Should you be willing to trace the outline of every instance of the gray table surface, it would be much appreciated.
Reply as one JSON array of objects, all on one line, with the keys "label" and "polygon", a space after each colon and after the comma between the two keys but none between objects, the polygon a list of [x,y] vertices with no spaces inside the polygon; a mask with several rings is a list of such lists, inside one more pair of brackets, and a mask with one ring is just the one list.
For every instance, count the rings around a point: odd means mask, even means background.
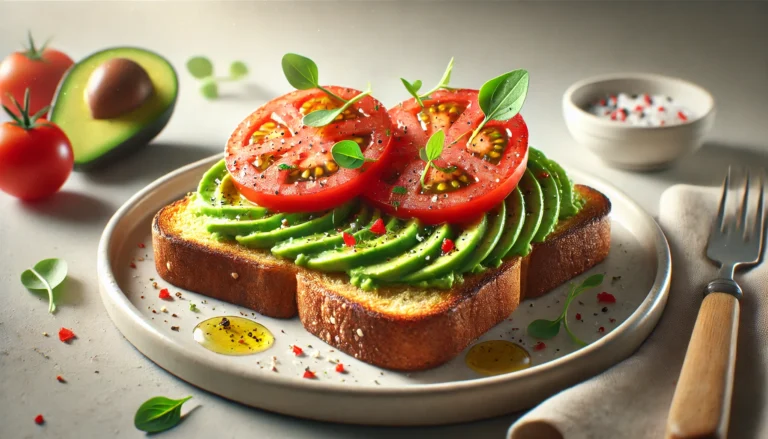
[{"label": "gray table surface", "polygon": [[[140,45],[166,55],[179,69],[181,91],[175,115],[166,130],[149,147],[114,166],[91,174],[74,173],[58,195],[44,202],[27,205],[0,193],[0,438],[142,437],[132,424],[133,413],[143,400],[158,394],[173,396],[195,395],[188,408],[199,407],[178,427],[163,437],[484,437],[502,437],[516,415],[459,425],[428,428],[371,428],[313,422],[256,410],[221,399],[178,380],[141,355],[118,332],[106,314],[98,294],[95,259],[97,243],[107,219],[128,197],[156,178],[180,166],[220,151],[233,126],[260,104],[290,89],[279,68],[280,56],[289,50],[309,55],[320,65],[321,82],[363,87],[371,80],[375,94],[388,106],[406,97],[397,77],[422,78],[427,85],[438,79],[450,55],[457,58],[452,84],[478,88],[488,77],[522,66],[531,72],[531,89],[524,111],[533,143],[567,166],[591,171],[618,186],[654,215],[661,191],[675,183],[717,184],[728,164],[765,164],[768,147],[768,8],[767,4],[683,2],[679,3],[418,3],[394,2],[368,3],[120,3],[0,3],[0,56],[16,50],[29,28],[41,39],[53,34],[53,44],[77,59],[105,46]],[[609,169],[572,141],[562,121],[560,99],[567,85],[586,76],[615,71],[648,71],[684,77],[709,89],[717,99],[717,120],[704,148],[671,170],[649,174],[633,174]],[[21,287],[18,274],[40,259],[56,256],[67,259],[71,272],[57,315],[46,315],[46,304]],[[197,92],[197,84],[182,68],[187,57],[199,54],[210,56],[223,71],[234,59],[244,59],[253,70],[248,82],[223,85],[221,100],[207,103]],[[61,326],[73,328],[80,338],[68,346],[54,336]],[[32,418],[42,412],[48,421],[44,427],[35,426]],[[55,382],[59,374],[67,378],[67,385]]]}]

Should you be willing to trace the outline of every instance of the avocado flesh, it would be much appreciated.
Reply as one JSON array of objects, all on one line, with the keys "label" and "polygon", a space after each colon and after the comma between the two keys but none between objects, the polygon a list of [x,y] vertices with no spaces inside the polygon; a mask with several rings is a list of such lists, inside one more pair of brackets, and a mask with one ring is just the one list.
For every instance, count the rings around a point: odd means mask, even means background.
[{"label": "avocado flesh", "polygon": [[547,168],[554,179],[557,185],[559,193],[559,219],[564,219],[572,216],[579,212],[579,208],[574,204],[573,184],[565,171],[556,161],[549,159],[540,151],[534,148],[529,148],[529,157],[533,157],[538,163],[542,164]]},{"label": "avocado flesh", "polygon": [[531,242],[539,227],[543,215],[542,206],[544,201],[541,186],[528,168],[519,182],[518,187],[523,196],[525,209],[523,217],[524,221],[522,228],[514,244],[505,257],[516,256],[526,256],[531,250]]},{"label": "avocado flesh", "polygon": [[558,187],[552,174],[546,166],[540,163],[535,159],[529,160],[528,167],[535,177],[541,187],[543,199],[543,203],[541,211],[542,215],[541,221],[539,227],[532,240],[534,243],[543,242],[546,238],[554,229],[557,224],[559,217],[560,198]]},{"label": "avocado flesh", "polygon": [[418,221],[414,219],[409,221],[404,227],[392,232],[388,232],[379,238],[359,243],[354,247],[344,247],[323,252],[306,260],[306,267],[320,271],[333,272],[346,271],[357,267],[376,264],[406,251],[418,243],[417,235],[421,227]]},{"label": "avocado flesh", "polygon": [[443,224],[433,231],[426,229],[422,231],[428,234],[427,238],[410,250],[388,261],[373,265],[350,270],[351,283],[366,290],[371,288],[375,280],[390,281],[395,281],[408,274],[418,270],[428,264],[430,260],[436,258],[440,253],[443,240],[453,238],[453,232],[449,224]]},{"label": "avocado flesh", "polygon": [[489,215],[489,224],[487,233],[483,240],[461,268],[456,271],[460,273],[473,272],[480,269],[480,263],[494,251],[497,245],[505,233],[505,227],[507,216],[506,202],[503,202],[493,211]]},{"label": "avocado flesh", "polygon": [[402,278],[402,282],[407,283],[415,283],[431,279],[439,278],[452,272],[461,266],[471,255],[474,250],[479,244],[483,238],[488,228],[488,215],[485,213],[479,221],[465,229],[458,238],[454,241],[455,249],[449,253],[436,258],[433,262],[422,269]]},{"label": "avocado flesh", "polygon": [[[273,214],[243,198],[235,188],[223,162],[217,163],[205,174],[198,189],[196,206],[205,217],[207,228],[223,239],[238,239],[256,248],[270,248],[274,255],[294,259],[296,264],[321,271],[346,272],[350,275],[350,282],[365,290],[388,284],[407,284],[424,288],[450,288],[464,279],[461,273],[472,272],[499,265],[504,257],[523,256],[530,251],[530,244],[540,227],[544,213],[544,197],[542,185],[534,176],[533,169],[549,169],[555,192],[561,195],[558,182],[571,180],[556,173],[548,160],[545,167],[536,167],[544,158],[543,154],[532,153],[529,165],[518,186],[503,203],[503,214],[500,220],[501,206],[484,216],[485,230],[478,232],[477,224],[461,230],[447,225],[425,228],[415,220],[407,221],[388,216],[382,217],[378,210],[352,202],[339,207],[349,207],[348,211],[328,211],[320,216],[305,213]],[[440,256],[443,240],[458,235],[456,249],[448,255]],[[369,228],[380,218],[384,219],[387,234],[375,235]],[[340,228],[355,237],[355,246],[346,248]],[[261,217],[253,219],[236,208],[254,209]],[[560,206],[567,201],[560,197]],[[579,200],[573,200],[576,208]]]},{"label": "avocado flesh", "polygon": [[500,266],[503,258],[508,254],[520,235],[525,221],[525,203],[523,195],[519,188],[516,188],[505,201],[506,215],[504,229],[500,238],[492,250],[481,263],[481,267],[475,267],[473,271],[482,271],[483,268]]},{"label": "avocado flesh", "polygon": [[[91,169],[148,144],[165,126],[170,119],[176,102],[178,91],[178,80],[175,70],[169,62],[158,54],[138,48],[128,47],[116,47],[95,53],[77,63],[66,73],[57,90],[50,112],[50,120],[64,131],[71,143],[74,155],[75,169],[82,170]],[[138,63],[147,72],[154,88],[154,93],[138,108],[117,118],[97,120],[93,118],[85,96],[86,85],[93,71],[105,62],[115,58],[126,58]]]},{"label": "avocado flesh", "polygon": [[[305,237],[289,239],[276,244],[271,250],[272,253],[278,256],[295,260],[300,254],[310,254],[319,253],[339,246],[344,245],[343,233],[334,231],[323,231]],[[372,214],[368,206],[362,206],[360,210],[350,222],[344,227],[343,231],[352,235],[357,241],[375,221],[381,217],[381,213],[377,208]]]}]

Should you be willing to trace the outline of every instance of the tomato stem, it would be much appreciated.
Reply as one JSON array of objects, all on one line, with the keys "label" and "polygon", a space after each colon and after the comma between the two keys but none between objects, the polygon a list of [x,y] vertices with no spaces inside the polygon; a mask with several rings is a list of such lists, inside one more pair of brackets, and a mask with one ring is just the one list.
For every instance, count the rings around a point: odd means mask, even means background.
[{"label": "tomato stem", "polygon": [[348,101],[323,87],[318,85],[317,87],[322,91],[331,97],[336,99],[344,103],[347,103]]},{"label": "tomato stem", "polygon": [[15,115],[8,107],[4,105],[2,106],[4,110],[13,120],[12,124],[17,125],[23,129],[28,131],[33,129],[38,126],[37,120],[47,113],[50,107],[51,106],[46,106],[33,115],[29,116],[30,100],[30,89],[26,88],[24,96],[24,103],[22,106],[11,93],[7,93],[7,95],[14,105],[20,116]]},{"label": "tomato stem", "polygon": [[39,49],[35,46],[35,43],[30,30],[28,32],[28,41],[29,47],[25,48],[26,50],[24,53],[25,56],[31,60],[43,60],[43,53],[50,41],[50,37]]}]

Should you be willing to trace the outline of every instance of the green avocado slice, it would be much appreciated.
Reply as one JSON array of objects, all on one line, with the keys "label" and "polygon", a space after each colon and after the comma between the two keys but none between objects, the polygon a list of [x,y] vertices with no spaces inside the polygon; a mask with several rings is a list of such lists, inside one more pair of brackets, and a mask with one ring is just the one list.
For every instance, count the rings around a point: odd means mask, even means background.
[{"label": "green avocado slice", "polygon": [[[168,123],[176,103],[178,92],[178,80],[176,72],[170,62],[156,53],[135,47],[115,47],[97,52],[80,61],[70,68],[60,82],[51,107],[49,120],[60,127],[70,140],[74,155],[74,165],[76,170],[87,170],[121,157],[127,153],[147,145]],[[152,94],[137,108],[121,116],[105,119],[93,119],[85,94],[89,80],[96,69],[106,62],[117,58],[130,60],[138,64],[147,73],[153,89]]]},{"label": "green avocado slice", "polygon": [[559,216],[560,198],[558,187],[548,167],[547,167],[534,158],[529,158],[528,167],[535,177],[540,185],[542,190],[543,200],[542,217],[540,225],[536,233],[533,238],[532,242],[543,242],[546,238],[554,229],[557,224]]},{"label": "green avocado slice", "polygon": [[372,265],[383,261],[390,257],[396,256],[406,251],[418,243],[417,236],[421,226],[417,220],[412,219],[401,228],[396,226],[401,222],[397,220],[389,222],[386,234],[375,239],[359,242],[353,247],[343,247],[325,251],[317,255],[304,258],[306,259],[297,258],[297,263],[301,262],[309,268],[327,272],[346,271],[361,266]]},{"label": "green avocado slice", "polygon": [[[285,258],[294,259],[301,254],[316,254],[321,252],[344,244],[342,233],[334,231],[328,231],[320,232],[304,237],[285,240],[275,245],[271,250],[273,254]],[[368,228],[378,219],[382,216],[378,208],[371,214],[369,207],[363,205],[351,221],[349,221],[343,231],[350,234],[359,240],[360,235],[364,234],[367,230],[362,226],[366,223]]]},{"label": "green avocado slice", "polygon": [[206,172],[199,183],[196,199],[196,206],[200,212],[208,216],[240,220],[241,219],[255,219],[264,217],[268,212],[266,208],[254,204],[240,195],[235,187],[227,170],[225,160],[221,159]]},{"label": "green avocado slice", "polygon": [[276,229],[285,224],[293,224],[302,223],[312,217],[312,214],[302,213],[292,213],[290,214],[276,214],[259,219],[251,220],[214,219],[207,222],[206,229],[208,232],[226,236],[243,236],[258,232],[264,232]]},{"label": "green avocado slice", "polygon": [[518,188],[522,193],[524,200],[525,212],[523,225],[519,235],[514,244],[506,256],[526,256],[531,250],[530,244],[538,229],[542,219],[543,213],[542,205],[544,201],[541,187],[532,173],[528,168],[519,182]]},{"label": "green avocado slice", "polygon": [[[428,238],[410,250],[390,260],[378,264],[357,268],[350,271],[351,283],[365,290],[371,290],[375,280],[392,282],[427,265],[429,260],[435,258],[439,255],[443,241],[453,237],[452,228],[447,224],[443,224],[431,233]],[[429,229],[423,231],[429,234]]]},{"label": "green avocado slice", "polygon": [[[501,264],[502,260],[509,252],[521,234],[526,219],[525,210],[526,207],[523,195],[518,187],[505,200],[506,219],[502,236],[492,250],[481,263],[486,267],[497,267]],[[477,267],[472,268],[477,270]]]},{"label": "green avocado slice", "polygon": [[[487,233],[480,244],[464,264],[457,272],[462,273],[474,271],[482,261],[494,251],[502,238],[508,231],[505,227],[507,216],[506,201],[499,204],[494,211],[489,214],[490,222]],[[509,198],[515,197],[511,195]],[[519,233],[519,226],[517,228]],[[517,233],[515,232],[515,238]]]},{"label": "green avocado slice", "polygon": [[482,240],[488,228],[488,215],[486,214],[476,223],[466,228],[458,238],[454,241],[455,249],[449,253],[438,257],[431,264],[420,270],[410,274],[402,278],[402,282],[409,283],[415,283],[444,276],[453,271],[464,264]]},{"label": "green avocado slice", "polygon": [[559,219],[564,219],[572,216],[578,213],[579,210],[574,201],[573,184],[565,170],[558,163],[553,160],[547,160],[547,166],[555,177],[560,189],[560,210]]},{"label": "green avocado slice", "polygon": [[245,236],[236,236],[236,240],[241,244],[247,247],[260,248],[272,247],[279,242],[287,239],[307,236],[322,230],[326,230],[335,228],[343,223],[357,204],[356,200],[341,204],[343,205],[339,206],[319,217],[303,222],[294,224],[288,221],[286,226],[277,228],[269,231],[258,231]]}]

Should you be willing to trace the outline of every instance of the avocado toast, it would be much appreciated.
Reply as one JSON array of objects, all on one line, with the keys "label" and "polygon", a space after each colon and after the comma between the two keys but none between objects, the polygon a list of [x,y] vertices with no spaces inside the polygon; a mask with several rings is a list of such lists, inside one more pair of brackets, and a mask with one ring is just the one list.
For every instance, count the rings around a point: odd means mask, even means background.
[{"label": "avocado toast", "polygon": [[[159,211],[153,222],[153,244],[159,276],[177,286],[249,308],[271,317],[290,318],[298,314],[304,328],[329,344],[365,362],[392,369],[417,370],[438,366],[454,357],[472,341],[509,316],[525,297],[537,297],[604,260],[610,246],[610,201],[595,189],[573,184],[565,171],[541,152],[528,147],[526,124],[509,103],[501,102],[507,118],[488,119],[483,90],[436,89],[423,96],[417,95],[387,112],[380,103],[363,92],[343,88],[311,86],[272,101],[249,116],[231,135],[225,159],[213,166],[202,178],[197,191]],[[527,75],[508,75],[501,86],[513,91]],[[337,111],[321,126],[307,114]]]}]

